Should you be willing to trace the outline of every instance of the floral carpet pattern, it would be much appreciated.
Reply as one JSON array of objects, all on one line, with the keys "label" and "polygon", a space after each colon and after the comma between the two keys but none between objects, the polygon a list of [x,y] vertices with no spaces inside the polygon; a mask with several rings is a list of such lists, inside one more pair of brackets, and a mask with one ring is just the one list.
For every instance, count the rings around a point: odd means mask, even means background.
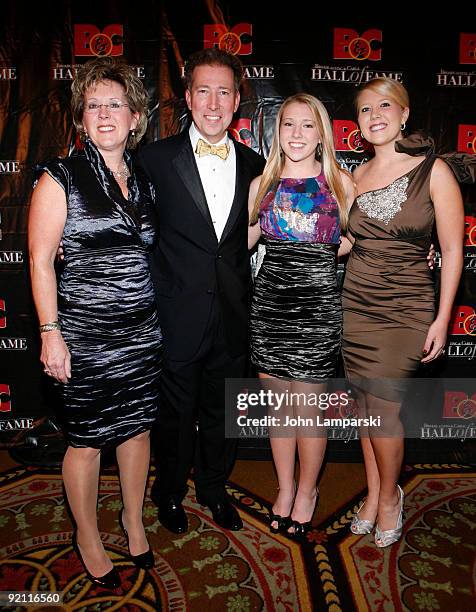
[{"label": "floral carpet pattern", "polygon": [[[178,612],[199,610],[235,612],[247,612],[262,610],[307,611],[312,609],[312,596],[307,583],[304,558],[300,546],[288,539],[270,534],[265,522],[266,510],[263,505],[236,489],[230,488],[228,492],[238,500],[245,528],[239,532],[225,532],[215,525],[207,509],[196,503],[192,486],[184,502],[190,524],[189,532],[182,535],[171,534],[160,525],[155,506],[147,497],[144,510],[144,523],[156,560],[155,569],[149,572],[137,569],[127,557],[127,542],[117,523],[117,518],[122,505],[117,477],[114,473],[101,476],[99,496],[99,523],[102,540],[121,576],[122,586],[114,592],[93,585],[86,578],[81,564],[71,546],[72,524],[64,502],[61,476],[57,470],[49,473],[36,469],[22,468],[3,473],[0,478],[0,528],[2,534],[0,552],[0,591],[63,592],[63,610],[86,612],[93,610],[164,611]],[[15,610],[33,610],[31,606]]]},{"label": "floral carpet pattern", "polygon": [[315,547],[316,558],[322,560],[321,584],[322,590],[318,597],[320,610],[371,612],[397,612],[410,610],[417,612],[473,610],[476,574],[476,475],[469,466],[451,465],[416,465],[406,467],[402,481],[405,495],[405,511],[404,534],[399,542],[385,549],[378,549],[373,542],[373,535],[355,536],[349,530],[349,524],[363,497],[356,498],[339,517],[320,525],[321,543]]},{"label": "floral carpet pattern", "polygon": [[57,469],[19,468],[0,474],[0,591],[63,592],[63,607],[16,607],[8,610],[62,610],[85,612],[106,610],[188,612],[245,612],[260,611],[309,612],[313,610],[336,612],[453,611],[472,609],[476,571],[476,475],[469,466],[453,465],[417,465],[406,468],[401,482],[405,493],[405,520],[403,537],[396,545],[382,550],[376,548],[371,536],[354,536],[349,530],[350,521],[363,496],[351,500],[336,514],[313,529],[301,545],[281,535],[270,535],[266,522],[267,510],[263,500],[232,484],[228,489],[245,523],[241,532],[225,532],[214,524],[207,509],[197,504],[192,483],[184,503],[191,527],[185,535],[172,535],[160,525],[155,505],[147,497],[144,509],[144,524],[156,558],[156,568],[148,572],[136,568],[128,558],[126,540],[117,523],[117,516],[122,506],[117,476],[114,470],[106,470],[101,479],[99,495],[99,522],[102,539],[121,576],[122,586],[114,592],[94,586],[87,580],[82,566],[71,546],[72,524],[64,502],[61,475]]}]

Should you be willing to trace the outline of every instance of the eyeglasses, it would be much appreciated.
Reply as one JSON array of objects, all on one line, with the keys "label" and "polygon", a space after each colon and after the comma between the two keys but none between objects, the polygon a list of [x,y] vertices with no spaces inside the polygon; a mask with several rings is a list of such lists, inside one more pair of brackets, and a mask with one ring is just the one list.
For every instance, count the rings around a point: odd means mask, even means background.
[{"label": "eyeglasses", "polygon": [[107,104],[99,104],[91,102],[84,105],[84,112],[92,114],[98,113],[100,108],[104,107],[113,113],[120,112],[123,107],[129,107],[129,104],[125,103],[115,102],[111,102]]}]

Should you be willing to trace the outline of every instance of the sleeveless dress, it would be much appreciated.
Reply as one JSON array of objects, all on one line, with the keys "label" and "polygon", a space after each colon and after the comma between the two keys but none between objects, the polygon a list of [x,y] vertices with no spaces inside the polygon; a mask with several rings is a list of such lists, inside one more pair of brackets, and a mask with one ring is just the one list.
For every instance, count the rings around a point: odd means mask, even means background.
[{"label": "sleeveless dress", "polygon": [[360,194],[351,208],[349,219],[349,231],[355,240],[346,268],[342,297],[344,316],[343,339],[343,356],[346,375],[349,381],[379,397],[397,402],[406,386],[394,380],[411,377],[419,366],[427,333],[435,315],[435,301],[433,277],[426,260],[435,218],[430,192],[431,171],[436,158],[430,146],[418,146],[410,139],[398,141],[397,151],[414,155],[427,154],[417,166],[385,187]]},{"label": "sleeveless dress", "polygon": [[261,205],[259,219],[266,252],[256,279],[251,307],[251,360],[258,371],[275,377],[306,382],[318,382],[334,376],[339,355],[342,326],[342,311],[336,275],[336,255],[340,237],[339,213],[337,204],[322,173],[317,177],[300,179],[282,178],[275,189],[266,194]]},{"label": "sleeveless dress", "polygon": [[55,160],[37,167],[38,177],[44,170],[65,190],[67,205],[67,217],[62,239],[64,247],[64,266],[58,282],[58,315],[64,339],[71,353],[72,376],[68,384],[58,384],[64,398],[64,409],[60,417],[69,445],[98,448],[117,445],[134,436],[151,428],[157,416],[161,349],[162,339],[148,263],[148,252],[155,239],[154,219],[152,215],[154,199],[152,187],[133,165],[127,151],[124,157],[132,175],[128,180],[129,197],[127,201],[96,147],[88,140],[83,152],[68,158]]}]

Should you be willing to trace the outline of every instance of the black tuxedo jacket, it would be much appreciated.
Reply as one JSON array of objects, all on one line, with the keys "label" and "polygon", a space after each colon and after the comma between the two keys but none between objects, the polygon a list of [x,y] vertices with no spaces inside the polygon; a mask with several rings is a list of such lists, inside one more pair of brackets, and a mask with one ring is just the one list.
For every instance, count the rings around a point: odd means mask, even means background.
[{"label": "black tuxedo jacket", "polygon": [[187,129],[182,133],[143,147],[137,158],[155,187],[158,216],[159,234],[158,246],[151,254],[151,272],[157,295],[159,314],[164,338],[165,358],[182,361],[191,360],[198,351],[214,309],[219,308],[222,316],[229,354],[234,357],[247,351],[247,336],[250,275],[247,242],[248,213],[247,204],[249,186],[252,179],[263,172],[264,159],[243,144],[234,142],[237,163],[235,193],[230,213],[220,241],[216,237]]}]

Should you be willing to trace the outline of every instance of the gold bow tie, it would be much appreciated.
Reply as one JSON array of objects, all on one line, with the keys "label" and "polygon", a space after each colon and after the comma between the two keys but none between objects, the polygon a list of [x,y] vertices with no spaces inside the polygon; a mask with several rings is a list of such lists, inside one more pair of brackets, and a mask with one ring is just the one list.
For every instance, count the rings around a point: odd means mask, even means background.
[{"label": "gold bow tie", "polygon": [[196,147],[195,151],[200,157],[205,156],[210,154],[219,156],[220,158],[224,160],[228,157],[229,153],[229,146],[226,142],[220,145],[212,145],[208,143],[202,139],[199,139]]}]

